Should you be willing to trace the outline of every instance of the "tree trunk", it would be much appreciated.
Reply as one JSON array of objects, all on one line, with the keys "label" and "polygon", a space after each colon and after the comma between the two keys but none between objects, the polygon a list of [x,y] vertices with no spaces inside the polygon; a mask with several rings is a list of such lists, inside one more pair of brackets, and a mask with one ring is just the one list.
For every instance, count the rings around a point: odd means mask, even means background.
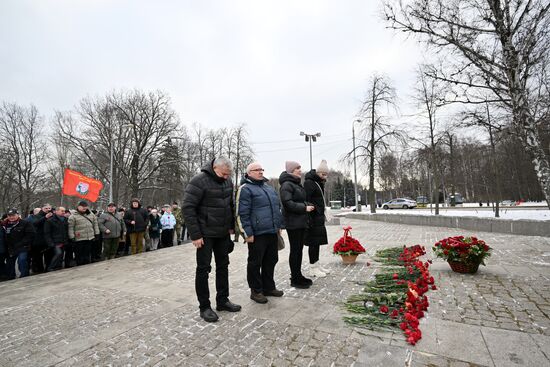
[{"label": "tree trunk", "polygon": [[439,215],[439,187],[440,183],[439,177],[440,179],[439,171],[437,163],[437,156],[435,139],[434,134],[434,128],[435,124],[432,116],[430,112],[430,128],[431,150],[431,155],[433,174],[433,180],[434,184],[433,189],[432,196],[434,196],[435,202],[435,215]]},{"label": "tree trunk", "polygon": [[139,180],[138,182],[139,169],[138,164],[139,166],[139,159],[137,154],[134,154],[131,164],[131,170],[130,185],[131,195],[134,199],[138,197],[139,189]]},{"label": "tree trunk", "polygon": [[512,39],[510,38],[503,42],[503,49],[504,59],[508,67],[506,71],[512,105],[513,123],[521,139],[525,149],[530,154],[538,180],[550,210],[550,162],[543,148],[541,139],[537,129],[536,122],[530,108],[526,93],[526,89],[520,78],[518,53],[514,49]]},{"label": "tree trunk", "polygon": [[369,197],[370,213],[376,213],[375,193],[374,182],[374,177],[375,171],[374,167],[375,161],[375,110],[374,104],[373,102],[371,113],[371,132],[370,149],[369,180]]},{"label": "tree trunk", "polygon": [[436,156],[435,152],[435,148],[434,147],[432,154],[433,179],[434,184],[433,187],[432,195],[435,201],[435,215],[439,215],[439,176],[437,166]]},{"label": "tree trunk", "polygon": [[499,208],[499,204],[501,197],[501,188],[500,177],[498,174],[497,163],[496,150],[491,122],[491,117],[489,109],[488,104],[486,104],[487,120],[488,124],[488,128],[490,140],[491,150],[491,160],[492,174],[495,187],[493,197],[495,204],[495,216],[496,218],[500,217]]},{"label": "tree trunk", "polygon": [[454,204],[456,207],[455,186],[455,174],[454,161],[453,140],[453,136],[449,135],[450,154],[450,158],[451,188],[451,200],[454,200]]},{"label": "tree trunk", "polygon": [[550,208],[550,163],[542,145],[542,141],[538,132],[534,118],[529,112],[526,99],[519,91],[517,96],[512,96],[513,106],[514,124],[519,133],[524,147],[531,157],[537,177],[543,193],[547,202],[547,206]]},{"label": "tree trunk", "polygon": [[537,177],[543,193],[547,202],[547,206],[550,208],[550,164],[543,148],[539,134],[534,124],[526,128],[525,136],[523,138],[525,147],[527,151],[531,156],[535,171],[537,173]]}]

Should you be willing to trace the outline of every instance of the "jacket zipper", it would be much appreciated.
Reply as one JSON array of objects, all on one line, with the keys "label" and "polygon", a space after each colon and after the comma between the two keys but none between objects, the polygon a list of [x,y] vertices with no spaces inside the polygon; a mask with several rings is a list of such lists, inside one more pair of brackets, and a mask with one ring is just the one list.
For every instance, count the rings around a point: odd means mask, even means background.
[{"label": "jacket zipper", "polygon": [[274,227],[276,226],[275,225],[273,213],[273,208],[272,203],[270,199],[269,195],[262,186],[261,188],[262,190],[266,195],[267,196],[271,211],[272,219],[272,224],[274,229],[278,229]]}]

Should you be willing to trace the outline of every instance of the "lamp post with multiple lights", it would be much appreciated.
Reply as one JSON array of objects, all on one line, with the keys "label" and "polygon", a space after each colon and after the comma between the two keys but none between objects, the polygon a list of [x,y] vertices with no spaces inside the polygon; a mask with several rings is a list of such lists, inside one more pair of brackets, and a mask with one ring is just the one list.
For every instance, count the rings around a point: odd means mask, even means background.
[{"label": "lamp post with multiple lights", "polygon": [[310,154],[310,169],[312,169],[312,142],[316,142],[317,138],[321,137],[321,133],[311,134],[306,134],[305,132],[301,131],[300,134],[300,136],[305,136],[305,141],[308,142],[309,142]]}]

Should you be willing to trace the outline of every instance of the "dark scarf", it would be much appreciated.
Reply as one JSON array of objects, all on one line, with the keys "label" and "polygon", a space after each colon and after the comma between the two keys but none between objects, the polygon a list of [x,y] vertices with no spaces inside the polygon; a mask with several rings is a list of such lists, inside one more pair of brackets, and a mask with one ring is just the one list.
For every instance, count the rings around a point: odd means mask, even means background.
[{"label": "dark scarf", "polygon": [[20,218],[15,221],[13,221],[13,222],[6,219],[3,225],[4,227],[5,233],[9,235],[11,232],[11,230],[19,224],[21,220],[21,218]]}]

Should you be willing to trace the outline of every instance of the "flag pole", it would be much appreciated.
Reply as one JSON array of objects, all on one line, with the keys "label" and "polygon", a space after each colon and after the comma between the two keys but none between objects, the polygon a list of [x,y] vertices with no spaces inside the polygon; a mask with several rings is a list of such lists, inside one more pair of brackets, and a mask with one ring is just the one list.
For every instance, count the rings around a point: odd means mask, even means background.
[{"label": "flag pole", "polygon": [[61,189],[61,195],[60,206],[63,206],[64,199],[64,195],[63,191],[64,181],[65,169],[69,167],[67,166],[64,168],[63,169]]}]

